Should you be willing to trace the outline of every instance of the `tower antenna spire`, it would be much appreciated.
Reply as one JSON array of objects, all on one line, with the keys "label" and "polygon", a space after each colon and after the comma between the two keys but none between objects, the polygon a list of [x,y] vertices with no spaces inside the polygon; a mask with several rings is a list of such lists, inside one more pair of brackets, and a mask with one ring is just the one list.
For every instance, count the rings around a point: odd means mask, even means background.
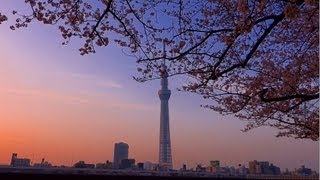
[{"label": "tower antenna spire", "polygon": [[163,79],[163,77],[168,77],[168,75],[166,63],[166,46],[164,40],[163,43],[163,57],[162,61],[163,60],[160,67],[161,67],[160,70],[160,75]]},{"label": "tower antenna spire", "polygon": [[165,65],[166,53],[166,44],[164,40],[163,42],[163,62]]},{"label": "tower antenna spire", "polygon": [[164,65],[166,70],[167,70],[166,61],[167,56],[166,51],[166,43],[167,42],[163,41],[163,65]]}]

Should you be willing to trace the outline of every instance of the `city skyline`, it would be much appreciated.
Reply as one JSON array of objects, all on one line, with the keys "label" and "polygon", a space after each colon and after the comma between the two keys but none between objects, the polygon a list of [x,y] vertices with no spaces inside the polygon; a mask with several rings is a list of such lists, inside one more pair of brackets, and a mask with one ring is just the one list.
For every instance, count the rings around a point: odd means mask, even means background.
[{"label": "city skyline", "polygon": [[[138,162],[134,159],[125,158],[121,160],[121,164],[119,167],[117,162],[106,161],[101,163],[91,164],[93,163],[88,163],[82,160],[77,161],[74,165],[69,166],[63,165],[58,166],[50,163],[43,158],[40,163],[31,163],[29,158],[18,158],[17,153],[13,153],[10,165],[1,165],[0,168],[1,172],[13,173],[15,174],[26,173],[25,175],[31,172],[36,173],[54,174],[58,172],[61,174],[83,174],[84,172],[88,175],[121,175],[126,174],[126,176],[131,175],[146,176],[144,175],[159,176],[172,176],[187,177],[185,176],[194,177],[216,177],[225,178],[232,177],[253,178],[251,177],[260,178],[271,178],[294,179],[298,177],[302,178],[313,179],[318,178],[319,175],[317,171],[311,169],[303,165],[293,171],[286,169],[281,171],[281,168],[269,161],[260,161],[254,160],[248,162],[248,167],[244,164],[240,164],[237,166],[220,166],[220,160],[210,161],[210,165],[197,164],[197,167],[187,167],[184,163],[180,169],[171,169],[170,171],[163,169],[161,164],[153,163],[148,161],[144,162]],[[127,146],[123,146],[126,152],[127,150]],[[115,148],[115,152],[120,149]]]},{"label": "city skyline", "polygon": [[[10,161],[11,153],[16,152],[23,157],[29,157],[38,163],[44,157],[54,164],[70,164],[80,159],[90,162],[112,159],[113,151],[113,143],[121,141],[128,142],[132,148],[131,156],[139,160],[157,162],[158,157],[159,121],[160,108],[157,93],[159,86],[159,80],[142,83],[138,83],[132,80],[131,76],[136,74],[135,60],[123,53],[119,47],[112,45],[106,48],[98,48],[96,54],[80,56],[78,50],[80,44],[78,40],[72,40],[68,46],[61,46],[61,39],[56,28],[35,24],[28,29],[22,29],[17,32],[10,31],[8,27],[10,21],[0,26],[0,34],[3,40],[0,51],[1,57],[0,97],[2,101],[0,111],[0,141],[1,147],[0,164],[5,164]],[[176,169],[185,163],[189,166],[218,159],[224,164],[234,165],[256,159],[261,160],[268,160],[280,166],[291,169],[305,165],[315,170],[319,170],[319,143],[308,140],[300,140],[274,137],[276,130],[269,128],[258,128],[246,133],[239,131],[244,127],[245,123],[231,116],[222,116],[199,105],[208,103],[200,97],[193,94],[178,92],[175,88],[186,82],[185,78],[174,77],[169,80],[173,96],[170,102],[171,133],[173,160]],[[10,4],[8,0],[1,8],[1,12],[8,11],[14,7],[21,8],[21,4]]]},{"label": "city skyline", "polygon": [[[168,169],[163,169],[160,163],[147,161],[136,161],[133,157],[129,158],[128,153],[128,144],[122,142],[118,142],[120,143],[115,143],[114,154],[114,161],[105,160],[105,161],[102,160],[98,162],[94,162],[88,163],[80,159],[76,160],[76,163],[68,165],[63,164],[55,165],[57,164],[52,164],[44,159],[43,157],[40,162],[33,162],[30,158],[26,157],[19,157],[17,152],[12,153],[11,160],[9,164],[0,164],[3,167],[9,167],[7,166],[22,168],[32,167],[53,168],[61,167],[70,168],[86,168],[82,166],[77,167],[77,164],[82,163],[89,166],[88,168],[119,169],[136,170],[137,166],[141,163],[153,166],[155,171],[168,171]],[[204,164],[198,163],[193,167],[189,167],[187,168],[186,164],[182,164],[180,168],[170,169],[175,171],[179,170],[186,171],[186,170],[197,171],[197,168],[201,167],[202,168],[212,167],[219,168],[237,168],[241,169],[246,168],[250,171],[255,171],[259,170],[252,166],[269,166],[278,168],[279,175],[284,173],[293,172],[300,168],[309,168],[304,165],[294,168],[294,170],[290,170],[285,167],[279,167],[275,164],[266,160],[260,161],[262,160],[256,160],[251,160],[242,164],[238,164],[235,166],[227,164],[220,165],[220,160],[211,160]],[[121,160],[133,161],[132,167],[122,167],[125,163]],[[319,173],[318,169],[309,169],[313,172]],[[251,174],[260,174],[255,172],[248,172]]]}]

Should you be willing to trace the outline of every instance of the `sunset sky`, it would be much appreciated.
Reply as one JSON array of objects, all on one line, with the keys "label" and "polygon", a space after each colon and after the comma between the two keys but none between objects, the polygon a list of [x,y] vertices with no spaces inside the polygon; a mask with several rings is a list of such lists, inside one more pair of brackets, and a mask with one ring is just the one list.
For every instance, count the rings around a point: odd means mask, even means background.
[{"label": "sunset sky", "polygon": [[[160,115],[160,102],[157,92],[160,87],[159,80],[143,83],[139,83],[133,80],[132,76],[137,75],[135,59],[123,53],[121,48],[114,44],[107,47],[97,49],[97,53],[85,56],[81,56],[78,50],[82,45],[80,41],[75,38],[68,46],[61,46],[62,38],[56,26],[48,26],[35,23],[27,29],[21,29],[13,31],[8,28],[15,20],[11,17],[10,21],[0,25],[1,46],[0,51],[0,164],[9,164],[12,152],[18,153],[18,157],[30,158],[34,163],[40,162],[42,157],[56,165],[72,165],[81,159],[89,163],[105,162],[107,160],[113,160],[113,153],[114,143],[122,141],[129,144],[129,158],[135,158],[137,162],[149,161],[158,162],[158,152]],[[172,92],[169,103],[171,136],[174,168],[180,168],[184,162],[188,167],[194,167],[198,163],[209,165],[209,160],[220,160],[222,166],[235,166],[240,163],[248,166],[248,161],[255,160],[268,161],[278,166],[283,170],[288,167],[289,171],[304,165],[318,171],[319,167],[319,143],[308,140],[301,140],[275,137],[277,130],[265,127],[256,129],[246,133],[239,131],[244,128],[246,123],[231,116],[222,116],[215,112],[199,107],[206,102],[199,96],[188,93],[179,92],[175,90],[189,79],[185,77],[176,77],[169,80],[169,87]],[[29,8],[23,5],[23,1],[15,1],[7,0],[1,2],[0,11],[9,14],[15,9]]]}]

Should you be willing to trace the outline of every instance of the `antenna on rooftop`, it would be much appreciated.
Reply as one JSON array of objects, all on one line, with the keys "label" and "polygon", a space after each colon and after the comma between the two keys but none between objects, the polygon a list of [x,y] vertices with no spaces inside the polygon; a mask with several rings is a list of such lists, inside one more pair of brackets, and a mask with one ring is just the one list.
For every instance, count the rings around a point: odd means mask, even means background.
[{"label": "antenna on rooftop", "polygon": [[74,163],[74,154],[72,154],[71,162],[70,167],[72,167]]},{"label": "antenna on rooftop", "polygon": [[32,156],[31,163],[29,164],[33,165],[34,159],[34,153],[32,153]]}]

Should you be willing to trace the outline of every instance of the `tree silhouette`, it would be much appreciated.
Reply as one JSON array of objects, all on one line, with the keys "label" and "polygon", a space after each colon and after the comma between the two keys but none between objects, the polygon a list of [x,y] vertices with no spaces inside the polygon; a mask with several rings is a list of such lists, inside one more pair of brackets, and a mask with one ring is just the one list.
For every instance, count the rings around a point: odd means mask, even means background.
[{"label": "tree silhouette", "polygon": [[[188,76],[190,80],[187,85],[182,86],[180,90],[199,94],[213,103],[202,106],[224,114],[233,114],[237,117],[248,122],[245,131],[262,126],[271,126],[279,129],[277,136],[284,136],[319,141],[319,61],[318,57],[319,41],[319,1],[313,0],[168,0],[125,0],[121,1],[107,0],[24,0],[30,7],[30,14],[13,12],[18,15],[16,22],[10,29],[26,27],[34,20],[57,26],[60,30],[65,41],[62,43],[67,45],[71,38],[80,38],[84,39],[84,45],[79,50],[82,55],[95,52],[98,46],[107,46],[112,40],[131,52],[137,59],[138,71],[142,74],[134,79],[140,82],[159,78],[162,60],[166,59],[169,76],[180,75]],[[5,16],[0,14],[0,23],[6,20]]]}]

